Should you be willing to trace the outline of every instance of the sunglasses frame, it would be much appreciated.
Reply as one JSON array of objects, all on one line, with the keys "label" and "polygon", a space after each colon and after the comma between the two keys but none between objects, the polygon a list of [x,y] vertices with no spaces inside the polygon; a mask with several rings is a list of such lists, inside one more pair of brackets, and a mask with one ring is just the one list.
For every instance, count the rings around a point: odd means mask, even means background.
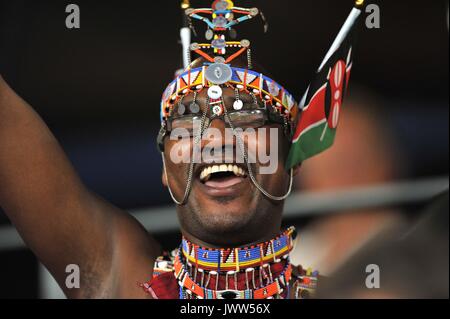
[{"label": "sunglasses frame", "polygon": [[[225,121],[226,114],[250,111],[255,113],[255,111],[264,113],[264,124],[254,128],[259,128],[265,126],[269,124],[279,124],[283,126],[283,131],[286,138],[291,142],[294,131],[293,123],[288,121],[285,117],[275,112],[271,112],[264,108],[257,108],[259,109],[246,110],[242,110],[229,112],[219,115],[214,115],[211,117],[207,117],[209,121],[207,128],[214,119],[220,119],[225,122],[226,125],[230,125]],[[165,137],[169,135],[172,131],[171,124],[174,120],[184,117],[193,115],[195,114],[187,115],[169,118],[163,122],[157,137],[157,146],[160,152],[164,152],[164,143]],[[192,134],[190,137],[193,138]],[[201,116],[198,117],[201,118]]]}]

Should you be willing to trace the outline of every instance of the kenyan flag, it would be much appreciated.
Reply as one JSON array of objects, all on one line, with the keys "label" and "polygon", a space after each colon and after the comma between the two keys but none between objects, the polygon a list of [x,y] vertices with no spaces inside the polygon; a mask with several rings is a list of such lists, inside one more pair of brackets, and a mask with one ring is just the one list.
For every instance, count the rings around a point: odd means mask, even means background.
[{"label": "kenyan flag", "polygon": [[301,103],[302,113],[294,135],[290,152],[286,164],[286,168],[289,169],[311,157],[312,157],[324,151],[333,145],[344,98],[348,87],[348,83],[352,66],[352,56],[353,32],[357,25],[361,11],[362,4],[358,4],[351,12],[316,74],[315,78],[305,94]]}]

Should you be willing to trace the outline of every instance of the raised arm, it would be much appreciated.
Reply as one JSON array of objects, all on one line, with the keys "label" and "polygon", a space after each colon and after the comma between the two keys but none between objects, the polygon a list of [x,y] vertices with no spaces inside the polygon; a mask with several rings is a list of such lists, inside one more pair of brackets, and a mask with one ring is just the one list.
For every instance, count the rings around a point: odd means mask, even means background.
[{"label": "raised arm", "polygon": [[[128,214],[102,200],[85,188],[53,135],[35,111],[12,90],[0,75],[0,205],[19,232],[26,243],[49,270],[69,297],[140,297],[145,295],[136,286],[136,282],[142,282],[149,279],[154,258],[159,252],[158,246],[142,227]],[[67,264],[76,264],[80,267],[81,285],[80,289],[69,289],[65,288],[66,268]]]}]

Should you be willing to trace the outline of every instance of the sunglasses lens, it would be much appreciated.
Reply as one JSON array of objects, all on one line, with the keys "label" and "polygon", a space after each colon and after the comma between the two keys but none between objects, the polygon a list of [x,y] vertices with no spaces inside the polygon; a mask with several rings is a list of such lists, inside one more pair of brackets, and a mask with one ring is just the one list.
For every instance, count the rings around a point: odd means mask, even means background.
[{"label": "sunglasses lens", "polygon": [[234,127],[243,129],[252,128],[259,128],[265,124],[265,115],[264,111],[258,110],[249,110],[245,111],[233,112],[229,114],[230,120]]},{"label": "sunglasses lens", "polygon": [[[243,111],[232,112],[228,113],[231,124],[236,128],[244,129],[253,128],[257,128],[261,127],[265,125],[266,119],[265,112],[261,110],[245,110]],[[199,116],[189,115],[178,117],[171,120],[170,131],[175,131],[179,134],[193,136],[198,133],[200,128],[201,123],[201,119]],[[210,119],[206,118],[204,126],[205,128],[209,127]]]},{"label": "sunglasses lens", "polygon": [[[173,119],[171,123],[171,129],[172,131],[176,130],[180,132],[184,131],[191,136],[193,136],[198,133],[200,128],[201,122],[201,118],[197,116],[184,116]],[[209,121],[206,118],[205,127],[207,127]]]}]

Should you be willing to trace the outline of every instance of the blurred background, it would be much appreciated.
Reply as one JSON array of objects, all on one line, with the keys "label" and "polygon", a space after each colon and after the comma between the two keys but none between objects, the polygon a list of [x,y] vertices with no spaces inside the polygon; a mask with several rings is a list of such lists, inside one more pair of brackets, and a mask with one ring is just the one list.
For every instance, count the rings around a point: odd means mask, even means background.
[{"label": "blurred background", "polygon": [[[0,73],[15,91],[34,107],[57,137],[83,180],[90,188],[116,205],[135,213],[147,225],[152,221],[153,232],[168,250],[174,248],[181,237],[173,223],[175,216],[169,195],[161,184],[161,164],[155,141],[159,126],[159,102],[163,90],[181,64],[181,47],[178,40],[182,18],[179,1],[100,1],[0,0]],[[286,225],[296,224],[300,234],[293,261],[321,270],[325,274],[331,274],[355,254],[371,239],[390,229],[421,222],[423,209],[434,195],[448,187],[449,118],[447,1],[393,1],[367,1],[379,5],[381,12],[381,29],[363,29],[358,40],[349,94],[335,147],[331,150],[305,163],[296,181],[297,194],[287,204]],[[239,5],[261,7],[270,25],[268,34],[263,34],[262,23],[251,23],[238,29],[240,36],[252,40],[253,57],[260,63],[299,100],[354,3],[350,0],[278,0],[236,1]],[[7,219],[0,210],[0,298],[31,298],[52,296],[45,274],[33,255],[14,236]],[[79,4],[81,11],[81,28],[70,30],[65,27],[65,8],[70,3]],[[193,0],[192,6],[209,6],[211,1]],[[198,24],[197,30],[202,36],[205,28]],[[446,257],[448,277],[448,248]],[[366,204],[358,202],[366,197]],[[394,193],[399,196],[388,199]]]}]

